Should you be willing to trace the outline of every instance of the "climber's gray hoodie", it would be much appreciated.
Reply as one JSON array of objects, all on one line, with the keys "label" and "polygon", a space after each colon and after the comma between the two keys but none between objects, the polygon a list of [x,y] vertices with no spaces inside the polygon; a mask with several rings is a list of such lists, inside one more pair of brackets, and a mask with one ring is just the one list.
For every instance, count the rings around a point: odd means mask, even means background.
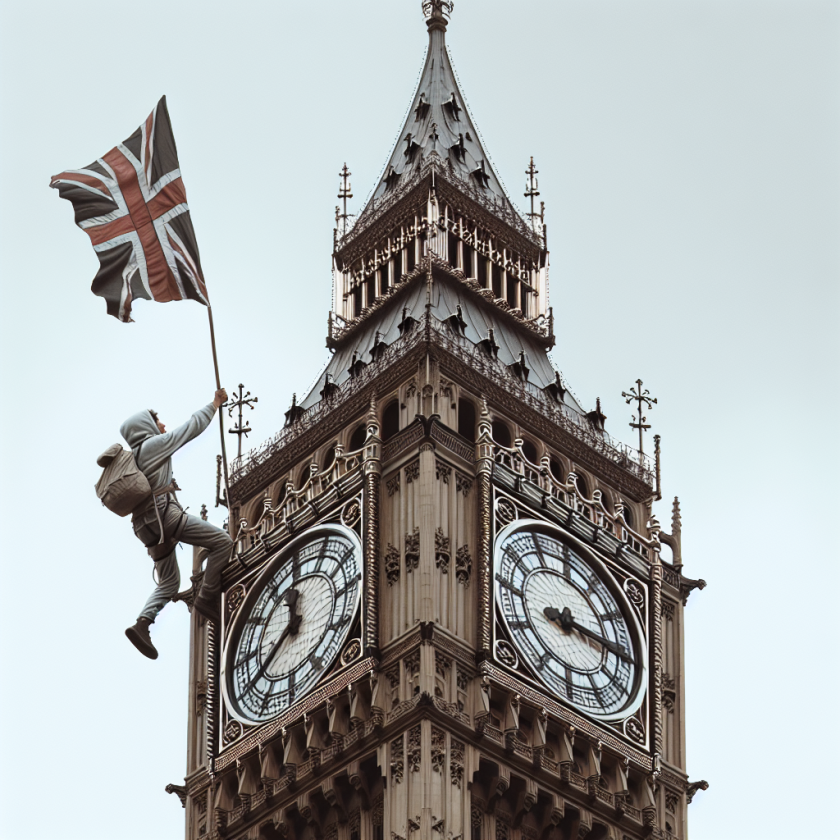
[{"label": "climber's gray hoodie", "polygon": [[[133,415],[122,424],[120,432],[134,453],[138,468],[147,477],[153,490],[163,487],[171,483],[173,477],[171,457],[177,450],[203,432],[211,422],[215,413],[215,406],[211,403],[194,413],[190,419],[179,428],[161,434],[149,410],[139,412]],[[142,444],[138,458],[138,447]]]}]

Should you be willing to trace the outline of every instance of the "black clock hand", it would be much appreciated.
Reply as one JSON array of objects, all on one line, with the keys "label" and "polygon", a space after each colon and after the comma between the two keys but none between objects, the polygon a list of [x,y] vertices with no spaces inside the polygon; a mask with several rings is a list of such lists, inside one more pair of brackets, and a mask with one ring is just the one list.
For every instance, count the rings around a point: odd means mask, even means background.
[{"label": "black clock hand", "polygon": [[297,605],[299,600],[300,594],[297,589],[288,589],[284,597],[290,610],[290,622],[284,630],[284,634],[297,635],[302,619],[302,615],[297,612]]},{"label": "black clock hand", "polygon": [[575,621],[570,609],[565,606],[562,612],[553,607],[546,607],[543,614],[551,621],[559,622],[562,628],[566,630],[575,629],[602,645],[603,647],[633,665],[633,659],[623,647],[607,639]]},{"label": "black clock hand", "polygon": [[286,592],[284,597],[290,609],[290,618],[289,622],[273,646],[269,654],[263,661],[255,676],[249,682],[247,688],[250,689],[264,674],[268,666],[279,650],[282,644],[288,636],[297,634],[303,617],[296,612],[296,606],[299,596],[298,590],[291,589]]}]

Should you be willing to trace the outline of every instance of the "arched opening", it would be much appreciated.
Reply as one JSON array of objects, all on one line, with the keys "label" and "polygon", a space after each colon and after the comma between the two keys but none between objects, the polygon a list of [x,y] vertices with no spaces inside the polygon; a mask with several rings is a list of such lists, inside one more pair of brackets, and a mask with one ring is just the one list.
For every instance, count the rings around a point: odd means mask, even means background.
[{"label": "arched opening", "polygon": [[307,463],[301,468],[296,487],[299,490],[305,485],[309,478],[310,474],[310,464]]},{"label": "arched opening", "polygon": [[460,435],[471,442],[474,442],[476,438],[476,414],[475,405],[467,399],[461,398],[458,405],[458,426],[457,430]]},{"label": "arched opening", "polygon": [[452,268],[458,268],[458,249],[459,241],[457,236],[453,232],[448,232],[448,262]]},{"label": "arched opening", "polygon": [[382,440],[386,441],[399,432],[399,404],[398,400],[394,399],[385,408],[382,415]]},{"label": "arched opening", "polygon": [[563,469],[560,462],[557,458],[551,457],[549,464],[551,474],[556,481],[563,484]]},{"label": "arched opening", "polygon": [[511,433],[506,423],[500,420],[495,420],[492,424],[492,437],[495,442],[507,448],[511,448],[512,440]]},{"label": "arched opening", "polygon": [[335,460],[335,444],[333,441],[327,448],[324,453],[322,461],[322,472],[328,470],[333,464]]},{"label": "arched opening", "polygon": [[584,476],[577,474],[577,487],[581,496],[585,499],[589,499],[589,491],[588,487],[587,482]]},{"label": "arched opening", "polygon": [[492,287],[494,295],[498,299],[502,298],[503,289],[502,276],[502,269],[497,263],[491,263],[492,283]]},{"label": "arched opening", "polygon": [[522,448],[522,452],[526,459],[532,464],[537,465],[538,461],[538,457],[536,445],[529,440],[523,438]]},{"label": "arched opening", "polygon": [[361,424],[356,427],[351,436],[349,441],[348,448],[349,452],[355,452],[363,447],[366,437],[366,428],[364,424]]},{"label": "arched opening", "polygon": [[465,275],[468,279],[473,277],[473,250],[465,243],[462,248],[463,258],[463,270]]},{"label": "arched opening", "polygon": [[634,524],[634,520],[632,510],[625,504],[623,511],[623,517],[626,524],[631,529],[635,530]]}]

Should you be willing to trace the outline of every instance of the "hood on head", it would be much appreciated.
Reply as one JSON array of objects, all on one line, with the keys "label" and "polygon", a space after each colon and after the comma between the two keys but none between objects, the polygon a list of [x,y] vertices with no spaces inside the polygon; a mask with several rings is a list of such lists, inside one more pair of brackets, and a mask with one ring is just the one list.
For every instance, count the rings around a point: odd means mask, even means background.
[{"label": "hood on head", "polygon": [[134,449],[144,441],[153,436],[160,434],[159,429],[152,416],[150,410],[144,410],[133,415],[126,420],[120,428],[120,433],[126,441],[130,448]]}]

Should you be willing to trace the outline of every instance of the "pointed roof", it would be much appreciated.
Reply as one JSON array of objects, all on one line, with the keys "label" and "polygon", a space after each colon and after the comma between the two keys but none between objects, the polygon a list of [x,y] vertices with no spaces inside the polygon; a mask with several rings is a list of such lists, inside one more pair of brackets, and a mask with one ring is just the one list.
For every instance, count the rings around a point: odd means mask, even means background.
[{"label": "pointed roof", "polygon": [[360,222],[373,214],[380,202],[403,187],[433,159],[443,169],[444,177],[448,174],[482,191],[488,200],[516,212],[500,180],[494,171],[459,87],[445,41],[447,21],[454,4],[445,0],[427,0],[423,4],[429,36],[429,43],[424,66],[412,103],[394,149],[376,187],[359,217]]}]

